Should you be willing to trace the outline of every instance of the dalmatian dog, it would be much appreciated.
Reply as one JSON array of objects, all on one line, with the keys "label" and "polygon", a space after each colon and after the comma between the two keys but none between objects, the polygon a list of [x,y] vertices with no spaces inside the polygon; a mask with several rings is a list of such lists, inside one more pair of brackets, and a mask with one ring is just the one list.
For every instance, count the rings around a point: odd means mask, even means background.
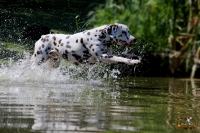
[{"label": "dalmatian dog", "polygon": [[130,35],[129,30],[127,26],[123,24],[112,24],[110,25],[105,25],[89,30],[78,33],[72,35],[60,34],[52,34],[42,35],[40,39],[35,43],[34,53],[32,57],[33,61],[37,64],[46,63],[50,64],[51,67],[55,68],[59,67],[60,62],[61,58],[62,58],[76,65],[82,66],[83,65],[88,65],[93,64],[98,61],[99,62],[107,64],[122,63],[129,65],[134,65],[140,63],[140,59],[135,59],[125,58],[125,56],[116,56],[112,55],[111,50],[112,45],[120,44],[126,46],[130,46],[136,42],[136,38]]}]

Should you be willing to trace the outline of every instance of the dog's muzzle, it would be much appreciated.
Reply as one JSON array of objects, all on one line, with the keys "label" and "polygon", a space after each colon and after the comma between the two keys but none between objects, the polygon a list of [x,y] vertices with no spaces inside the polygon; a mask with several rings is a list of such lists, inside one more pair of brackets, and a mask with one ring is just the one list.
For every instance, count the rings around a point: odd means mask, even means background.
[{"label": "dog's muzzle", "polygon": [[134,44],[135,43],[137,39],[135,37],[131,36],[130,37],[128,40],[118,40],[119,43],[125,46],[130,46]]},{"label": "dog's muzzle", "polygon": [[130,39],[130,44],[129,42],[130,45],[135,43],[137,40],[135,37],[131,36]]},{"label": "dog's muzzle", "polygon": [[131,36],[130,39],[131,40],[127,43],[128,42],[122,44],[125,44],[123,45],[129,46],[133,45],[137,40],[135,37]]}]

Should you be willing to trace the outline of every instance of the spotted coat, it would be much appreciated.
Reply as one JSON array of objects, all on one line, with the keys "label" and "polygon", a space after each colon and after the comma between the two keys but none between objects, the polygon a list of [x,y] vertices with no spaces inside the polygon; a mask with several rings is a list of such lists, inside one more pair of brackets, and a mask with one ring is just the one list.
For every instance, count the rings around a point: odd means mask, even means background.
[{"label": "spotted coat", "polygon": [[136,40],[135,37],[131,36],[129,32],[129,30],[127,26],[122,24],[113,24],[111,25],[106,25],[89,30],[78,33],[72,35],[60,34],[54,34],[42,35],[40,39],[35,43],[35,47],[33,56],[32,57],[33,61],[37,64],[40,64],[47,61],[51,62],[52,67],[58,67],[60,62],[61,57],[66,60],[76,65],[87,65],[92,64],[98,61],[108,64],[116,63],[121,62],[119,63],[124,63],[129,65],[133,65],[141,62],[138,60],[130,59],[126,58],[117,56],[113,56],[111,52],[111,45],[121,44],[127,46],[134,44]]}]

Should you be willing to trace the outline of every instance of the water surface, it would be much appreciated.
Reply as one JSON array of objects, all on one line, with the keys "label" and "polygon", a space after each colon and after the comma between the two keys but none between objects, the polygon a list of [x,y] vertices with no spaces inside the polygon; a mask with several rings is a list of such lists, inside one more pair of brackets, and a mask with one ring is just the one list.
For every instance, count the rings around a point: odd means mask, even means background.
[{"label": "water surface", "polygon": [[47,71],[43,69],[29,69],[19,66],[14,66],[10,68],[0,68],[0,132],[22,132],[26,133],[31,132],[101,132],[129,132],[166,133],[199,132],[200,86],[200,80],[194,79],[156,78],[136,77],[130,77],[122,78],[122,77],[95,79],[91,78],[83,79],[72,78],[65,74],[65,75],[58,70]]}]

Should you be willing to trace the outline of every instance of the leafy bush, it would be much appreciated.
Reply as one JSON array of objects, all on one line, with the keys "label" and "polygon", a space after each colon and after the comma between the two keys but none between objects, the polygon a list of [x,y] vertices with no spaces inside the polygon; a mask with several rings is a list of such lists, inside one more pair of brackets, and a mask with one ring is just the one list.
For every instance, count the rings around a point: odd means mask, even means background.
[{"label": "leafy bush", "polygon": [[[118,69],[122,75],[145,75],[151,69],[160,69],[164,66],[168,66],[168,62],[166,57],[161,63],[154,60],[156,57],[152,56],[153,53],[163,53],[165,48],[168,48],[168,38],[171,33],[172,29],[172,25],[171,18],[173,18],[174,12],[173,14],[173,9],[172,5],[174,4],[173,1],[149,0],[111,0],[107,0],[105,4],[98,7],[93,11],[88,14],[90,17],[89,24],[91,28],[106,24],[118,23],[122,23],[128,26],[132,35],[136,37],[138,41],[136,43],[133,47],[127,48],[129,49],[119,46],[114,46],[113,48],[114,54],[118,55],[120,53],[128,53],[132,54],[133,53],[142,57],[143,65],[131,66],[121,64],[119,65],[115,65],[111,68]],[[150,62],[150,60],[156,62],[156,66]]]},{"label": "leafy bush", "polygon": [[129,27],[131,34],[137,37],[138,38],[142,38],[149,42],[153,43],[153,44],[157,46],[151,50],[157,51],[161,52],[163,47],[167,47],[167,39],[170,33],[169,19],[171,14],[171,7],[167,5],[171,4],[171,3],[163,1],[157,0],[131,0],[127,1],[121,0],[107,0],[105,5],[102,5],[96,8],[94,12],[90,12],[91,18],[89,22],[92,27],[94,27],[106,24],[117,23],[121,23],[125,24]]}]

